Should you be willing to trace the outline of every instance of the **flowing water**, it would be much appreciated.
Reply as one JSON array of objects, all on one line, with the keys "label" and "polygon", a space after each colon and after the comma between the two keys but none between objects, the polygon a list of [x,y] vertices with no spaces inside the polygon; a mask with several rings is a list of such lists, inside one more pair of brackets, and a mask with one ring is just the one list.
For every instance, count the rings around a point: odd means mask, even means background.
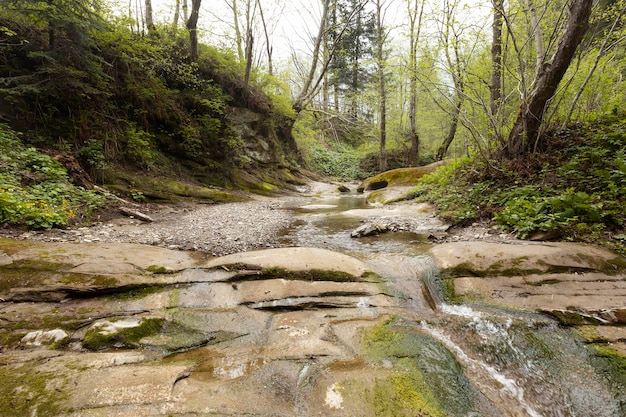
[{"label": "flowing water", "polygon": [[[451,416],[570,417],[624,417],[624,394],[615,393],[615,383],[603,362],[569,330],[561,327],[547,316],[478,305],[449,305],[444,302],[437,286],[437,269],[432,260],[425,254],[430,246],[425,236],[412,233],[391,233],[356,239],[350,237],[350,232],[363,224],[363,218],[344,215],[347,210],[362,210],[368,207],[362,195],[348,195],[318,200],[297,210],[298,223],[283,236],[285,245],[320,247],[346,253],[367,262],[373,270],[386,278],[391,290],[404,307],[403,325],[414,337],[408,338],[425,375],[432,381],[442,380],[437,386],[442,406]],[[461,364],[460,377],[452,371]]]}]

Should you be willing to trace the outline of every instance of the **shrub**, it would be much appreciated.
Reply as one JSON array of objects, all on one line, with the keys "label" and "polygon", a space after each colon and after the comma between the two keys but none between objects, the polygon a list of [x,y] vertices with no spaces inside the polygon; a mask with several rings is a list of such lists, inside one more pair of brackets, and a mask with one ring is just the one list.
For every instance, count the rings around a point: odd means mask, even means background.
[{"label": "shrub", "polygon": [[14,132],[5,125],[0,125],[0,223],[23,225],[33,228],[65,227],[70,220],[77,217],[89,220],[92,212],[105,204],[105,198],[92,191],[70,184],[66,171],[59,162],[33,148],[25,147]]}]

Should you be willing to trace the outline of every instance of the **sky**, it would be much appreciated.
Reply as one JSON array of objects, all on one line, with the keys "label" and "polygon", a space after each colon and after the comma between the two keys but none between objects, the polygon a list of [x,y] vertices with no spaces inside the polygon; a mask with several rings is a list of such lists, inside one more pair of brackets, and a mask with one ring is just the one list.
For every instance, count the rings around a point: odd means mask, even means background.
[{"label": "sky", "polygon": [[[273,62],[285,63],[291,60],[294,54],[300,57],[310,56],[313,43],[312,37],[317,34],[321,11],[321,0],[261,0],[264,10],[265,19],[268,23],[273,51]],[[233,38],[232,11],[228,6],[229,0],[203,0],[198,25],[202,42],[224,48],[234,48]],[[407,0],[387,0],[388,8],[385,21],[386,26],[392,28],[392,42],[406,42],[403,34],[407,4]],[[467,4],[460,15],[460,19],[470,20],[484,26],[490,10],[488,6],[478,0],[461,0]],[[155,20],[161,22],[172,22],[176,0],[152,0]],[[110,3],[117,3],[124,13],[128,12],[129,5],[143,7],[145,0],[109,0]],[[255,39],[255,56],[265,56],[265,40],[260,29]],[[426,2],[435,5],[442,1]],[[245,0],[237,0],[241,7]],[[188,0],[189,6],[192,0]]]}]

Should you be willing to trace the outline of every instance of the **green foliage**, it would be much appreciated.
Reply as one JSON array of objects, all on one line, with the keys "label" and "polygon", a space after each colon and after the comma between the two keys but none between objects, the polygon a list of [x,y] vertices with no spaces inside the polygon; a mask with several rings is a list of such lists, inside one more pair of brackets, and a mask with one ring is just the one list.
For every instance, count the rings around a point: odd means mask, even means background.
[{"label": "green foliage", "polygon": [[420,201],[432,201],[436,203],[441,217],[445,220],[460,224],[465,224],[476,219],[479,215],[480,201],[484,196],[486,184],[482,183],[470,184],[465,177],[466,172],[472,169],[474,161],[468,158],[459,158],[451,163],[440,167],[432,173],[422,177],[417,186],[413,188],[407,197],[416,199]]},{"label": "green foliage", "polygon": [[148,133],[131,125],[127,132],[127,138],[125,155],[133,162],[139,166],[148,170],[154,167],[156,156],[153,147],[153,136]]},{"label": "green foliage", "polygon": [[626,222],[626,159],[626,122],[614,117],[607,117],[593,124],[576,126],[567,130],[552,133],[546,152],[529,155],[522,160],[498,162],[459,160],[422,179],[412,192],[411,197],[436,203],[441,216],[455,224],[464,224],[481,219],[493,219],[501,228],[515,232],[519,238],[527,238],[538,232],[551,232],[569,240],[597,242],[620,252],[626,252],[624,229]]},{"label": "green foliage", "polygon": [[554,197],[522,197],[508,200],[503,210],[495,215],[496,222],[507,229],[514,230],[523,240],[538,231],[556,231],[561,232],[577,223],[594,224],[603,223],[602,203],[594,201],[593,197],[583,192],[576,192],[571,188]]},{"label": "green foliage", "polygon": [[95,193],[73,185],[69,181],[66,171],[60,163],[34,149],[23,146],[16,134],[6,126],[0,124],[0,223],[19,224],[34,228],[64,227],[74,217],[89,219],[92,211],[102,206],[105,202],[105,198]]},{"label": "green foliage", "polygon": [[340,150],[335,150],[326,148],[320,145],[316,145],[311,152],[313,165],[316,171],[323,175],[335,178],[339,180],[352,180],[364,178],[364,173],[360,171],[360,157],[355,151],[346,147]]}]

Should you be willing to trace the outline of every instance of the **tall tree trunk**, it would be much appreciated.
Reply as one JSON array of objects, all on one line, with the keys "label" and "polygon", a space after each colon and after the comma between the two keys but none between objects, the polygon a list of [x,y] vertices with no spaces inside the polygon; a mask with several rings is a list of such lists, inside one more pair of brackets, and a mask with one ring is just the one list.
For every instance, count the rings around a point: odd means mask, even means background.
[{"label": "tall tree trunk", "polygon": [[173,20],[173,26],[176,28],[178,26],[178,22],[180,18],[180,9],[181,3],[180,5],[180,0],[176,0],[175,7],[174,15]]},{"label": "tall tree trunk", "polygon": [[[464,91],[465,86],[463,77],[464,75],[463,65],[461,59],[461,48],[459,36],[453,25],[454,21],[454,10],[458,5],[458,3],[453,3],[445,2],[446,25],[444,29],[443,38],[445,45],[445,53],[446,61],[449,67],[454,86],[455,95],[453,108],[450,114],[451,118],[447,136],[444,139],[436,155],[437,160],[443,160],[449,148],[455,137],[465,96]],[[454,57],[450,53],[450,47],[454,51]]]},{"label": "tall tree trunk", "polygon": [[237,49],[238,57],[240,62],[244,62],[245,57],[244,52],[243,44],[243,40],[239,23],[239,14],[237,0],[231,0],[230,6],[233,13],[233,22],[235,34],[235,41]]},{"label": "tall tree trunk", "polygon": [[148,32],[150,32],[154,30],[153,12],[152,5],[152,1],[150,0],[145,0],[145,21]]},{"label": "tall tree trunk", "polygon": [[[425,4],[425,0],[421,0],[421,6],[418,0],[414,0],[414,6],[412,9],[410,0],[408,1],[408,11],[410,27],[409,42],[409,125],[410,147],[408,153],[408,161],[409,165],[417,165],[419,162],[419,136],[417,130],[417,121],[416,121],[418,85],[417,68],[417,48],[420,35],[423,13]],[[419,7],[419,15],[418,12],[418,5]]]},{"label": "tall tree trunk", "polygon": [[188,0],[182,0],[183,21],[187,22],[189,18],[188,9]]},{"label": "tall tree trunk", "polygon": [[543,37],[537,14],[536,8],[532,0],[529,0],[529,9],[532,28],[535,40],[536,67],[537,71],[541,71],[544,59],[544,52]]},{"label": "tall tree trunk", "polygon": [[447,152],[455,137],[458,126],[461,110],[463,102],[462,96],[463,92],[457,92],[457,100],[454,108],[451,114],[451,118],[449,127],[448,132],[437,152],[436,159],[439,161],[443,160]]},{"label": "tall tree trunk", "polygon": [[261,5],[260,0],[257,0],[257,6],[259,10],[265,37],[267,57],[268,57],[268,71],[269,75],[273,75],[273,65],[272,58],[273,48],[271,43],[267,26],[262,6]]},{"label": "tall tree trunk", "polygon": [[493,4],[492,48],[491,47],[492,67],[492,73],[490,89],[490,108],[491,116],[494,117],[499,113],[502,97],[502,33],[503,17],[502,0],[492,0]]},{"label": "tall tree trunk", "polygon": [[376,56],[378,67],[379,89],[380,111],[379,141],[380,145],[379,160],[379,169],[382,173],[387,170],[386,141],[386,104],[385,61],[384,51],[385,35],[383,25],[383,0],[375,0],[376,16]]},{"label": "tall tree trunk", "polygon": [[197,28],[197,24],[199,16],[199,9],[201,4],[201,0],[192,0],[192,9],[188,20],[186,26],[189,32],[190,38],[190,60],[193,62],[197,60],[198,56],[198,45]]},{"label": "tall tree trunk", "polygon": [[329,9],[329,4],[331,0],[323,0],[323,10],[318,33],[315,42],[311,65],[309,69],[309,73],[302,88],[301,92],[294,102],[293,107],[297,113],[301,112],[305,107],[307,102],[310,98],[312,91],[312,87],[316,73],[319,60],[320,52],[324,37],[324,33],[326,30],[328,25]]},{"label": "tall tree trunk", "polygon": [[248,38],[246,46],[246,57],[245,55],[246,63],[244,81],[246,87],[249,83],[253,59],[253,46],[254,38],[252,33],[251,26],[248,30]]},{"label": "tall tree trunk", "polygon": [[589,20],[593,2],[588,0],[573,0],[570,7],[568,20],[565,29],[554,54],[537,75],[534,82],[534,88],[525,102],[521,106],[516,120],[509,135],[507,142],[501,152],[503,157],[513,158],[532,151],[538,138],[546,107],[548,102],[554,95],[578,47],[589,27]]}]

